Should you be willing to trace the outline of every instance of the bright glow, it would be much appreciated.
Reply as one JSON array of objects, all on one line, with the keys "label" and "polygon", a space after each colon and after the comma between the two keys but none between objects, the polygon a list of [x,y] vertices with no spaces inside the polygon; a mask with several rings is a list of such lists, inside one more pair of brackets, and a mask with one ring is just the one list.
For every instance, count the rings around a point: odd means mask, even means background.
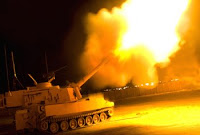
[{"label": "bright glow", "polygon": [[169,61],[169,57],[179,49],[178,45],[181,40],[182,34],[186,34],[182,31],[180,31],[181,26],[188,26],[187,17],[186,10],[189,5],[189,0],[127,0],[120,8],[116,7],[111,10],[103,9],[99,10],[97,14],[88,14],[86,29],[87,35],[88,35],[84,52],[81,58],[81,67],[87,75],[102,59],[111,54],[111,59],[108,64],[104,65],[103,70],[99,70],[93,78],[95,87],[106,87],[108,86],[121,87],[132,81],[133,84],[138,85],[145,85],[146,82],[155,82],[154,88],[158,81],[157,70],[154,66],[160,62],[164,65],[167,65]]},{"label": "bright glow", "polygon": [[115,50],[115,54],[120,56],[121,59],[128,57],[137,46],[143,46],[151,52],[154,58],[155,62],[161,62],[168,61],[168,57],[178,49],[178,45],[181,40],[177,31],[177,27],[182,14],[186,9],[189,3],[189,0],[128,0],[122,7],[121,9],[116,9],[114,13],[118,14],[123,16],[126,22],[124,28],[121,32],[121,37],[119,40],[117,49]]}]

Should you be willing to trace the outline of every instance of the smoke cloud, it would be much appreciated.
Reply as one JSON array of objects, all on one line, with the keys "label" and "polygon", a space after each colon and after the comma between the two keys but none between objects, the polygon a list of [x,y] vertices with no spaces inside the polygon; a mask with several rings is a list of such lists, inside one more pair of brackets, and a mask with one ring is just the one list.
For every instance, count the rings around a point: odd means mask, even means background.
[{"label": "smoke cloud", "polygon": [[[119,57],[115,56],[105,65],[92,77],[93,85],[97,88],[103,88],[109,86],[118,87],[123,86],[130,82],[134,84],[142,84],[154,82],[155,84],[158,80],[165,81],[176,78],[183,79],[189,78],[200,73],[198,61],[200,57],[196,56],[200,54],[195,51],[199,47],[195,46],[197,41],[192,41],[190,36],[187,34],[190,29],[191,21],[188,17],[191,14],[187,11],[182,18],[182,22],[177,31],[179,32],[181,40],[180,45],[179,51],[171,56],[168,63],[157,63],[153,54],[146,47],[142,45],[134,47],[132,53],[129,53],[129,57],[122,60]],[[81,57],[81,64],[83,72],[86,74],[88,73],[94,68],[107,56],[114,53],[114,51],[119,44],[119,40],[121,39],[121,34],[128,28],[124,28],[127,26],[123,15],[120,14],[118,8],[113,8],[111,12],[106,9],[102,9],[96,14],[90,13],[87,18],[85,24],[88,37],[86,43],[84,52]],[[195,69],[195,70],[191,72],[191,69]]]},{"label": "smoke cloud", "polygon": [[[120,39],[120,35],[123,31],[122,32],[125,22],[122,16],[116,15],[117,10],[118,9],[114,8],[111,13],[104,9],[100,10],[97,14],[89,14],[88,17],[87,24],[86,22],[88,37],[88,41],[87,39],[85,50],[81,58],[81,63],[83,71],[87,74],[96,66],[100,63],[102,59],[108,55],[113,53],[114,50],[118,44],[118,40]],[[123,86],[132,81],[136,84],[139,84],[148,82],[157,81],[156,71],[154,67],[155,62],[152,62],[153,57],[145,47],[142,46],[134,48],[134,52],[130,54],[129,59],[123,60],[123,61],[116,57],[114,57],[105,65],[100,69],[92,79],[94,87],[102,88],[108,86]]]},{"label": "smoke cloud", "polygon": [[178,30],[182,34],[182,38],[184,42],[181,46],[180,50],[172,56],[171,55],[170,61],[171,61],[168,66],[160,69],[159,72],[160,79],[165,80],[169,80],[174,78],[178,78],[182,80],[185,80],[189,86],[200,87],[200,31],[199,33],[200,25],[200,16],[199,14],[200,10],[198,6],[200,3],[198,0],[192,0],[190,4],[189,8],[185,14],[184,20],[181,21],[185,22],[180,26]]}]

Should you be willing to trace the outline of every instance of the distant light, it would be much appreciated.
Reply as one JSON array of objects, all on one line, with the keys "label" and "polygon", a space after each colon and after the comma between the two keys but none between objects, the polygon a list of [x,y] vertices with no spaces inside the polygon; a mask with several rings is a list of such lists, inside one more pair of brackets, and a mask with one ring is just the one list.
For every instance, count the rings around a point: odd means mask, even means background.
[{"label": "distant light", "polygon": [[144,84],[147,86],[149,86],[149,83]]},{"label": "distant light", "polygon": [[179,81],[179,79],[175,79],[175,81]]},{"label": "distant light", "polygon": [[123,89],[127,89],[128,87],[129,86],[125,86],[124,88],[123,86]]},{"label": "distant light", "polygon": [[144,86],[142,83],[141,86]]},{"label": "distant light", "polygon": [[155,85],[154,84],[154,82],[151,82],[151,86]]},{"label": "distant light", "polygon": [[121,90],[123,88],[116,88],[116,90]]}]

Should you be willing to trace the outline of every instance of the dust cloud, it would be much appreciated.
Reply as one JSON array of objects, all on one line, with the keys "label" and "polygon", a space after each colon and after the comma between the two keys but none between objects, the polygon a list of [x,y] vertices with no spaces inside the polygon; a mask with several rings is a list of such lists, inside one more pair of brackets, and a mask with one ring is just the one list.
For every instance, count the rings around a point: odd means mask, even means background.
[{"label": "dust cloud", "polygon": [[[129,54],[129,59],[122,60],[118,57],[114,55],[114,51],[119,44],[119,42],[121,35],[126,29],[126,22],[123,15],[117,14],[119,8],[113,8],[111,12],[106,9],[102,9],[96,14],[89,13],[87,18],[85,22],[86,30],[88,36],[86,42],[85,49],[81,57],[80,64],[84,73],[87,74],[94,68],[107,56],[111,54],[115,56],[105,65],[92,77],[93,85],[97,88],[103,88],[108,86],[113,87],[118,87],[123,86],[131,82],[134,84],[142,84],[154,82],[155,84],[158,80],[165,81],[176,78],[182,79],[189,80],[195,76],[199,76],[200,74],[199,66],[200,58],[200,53],[196,50],[200,47],[197,45],[200,41],[194,40],[198,37],[192,38],[191,33],[195,28],[191,27],[195,21],[196,16],[192,18],[193,17],[187,17],[197,11],[191,11],[195,9],[189,8],[188,12],[184,14],[182,26],[181,24],[178,28],[181,39],[180,45],[180,49],[170,57],[168,63],[156,63],[152,54],[145,46],[139,46],[135,47],[133,52]],[[196,37],[199,34],[193,33]],[[196,24],[196,28],[200,26]],[[194,30],[198,33],[199,31]],[[193,5],[194,3],[190,4]]]},{"label": "dust cloud", "polygon": [[192,0],[189,8],[186,14],[187,14],[187,19],[186,17],[184,21],[188,24],[187,25],[183,25],[179,27],[179,30],[182,35],[182,39],[184,42],[181,46],[180,50],[172,56],[170,57],[170,61],[169,65],[163,68],[158,68],[159,74],[160,79],[165,81],[170,79],[177,78],[181,80],[184,80],[188,85],[190,87],[200,88],[200,24],[200,17],[199,13],[200,11],[199,6],[200,2],[197,0]]},{"label": "dust cloud", "polygon": [[[89,14],[86,26],[87,26],[88,40],[87,39],[85,50],[81,58],[81,63],[83,70],[86,74],[88,73],[96,66],[100,63],[102,59],[108,55],[112,54],[115,48],[118,44],[118,38],[119,40],[125,23],[123,16],[116,15],[116,17],[114,13],[110,13],[105,9],[101,9],[96,16],[96,14]],[[145,47],[141,46],[133,49],[135,50],[130,54],[129,59],[121,60],[117,57],[113,57],[109,62],[100,69],[92,79],[94,87],[102,88],[108,86],[123,86],[132,81],[133,83],[138,84],[155,81],[157,81],[156,71],[154,67],[154,62],[152,62],[153,57]],[[114,12],[115,9],[111,11]]]}]

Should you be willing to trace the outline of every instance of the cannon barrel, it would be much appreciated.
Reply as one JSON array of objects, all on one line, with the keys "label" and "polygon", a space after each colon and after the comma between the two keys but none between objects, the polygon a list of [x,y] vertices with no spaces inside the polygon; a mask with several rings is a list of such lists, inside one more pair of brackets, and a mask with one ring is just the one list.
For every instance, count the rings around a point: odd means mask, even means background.
[{"label": "cannon barrel", "polygon": [[87,83],[87,79],[88,80],[102,67],[109,61],[111,56],[110,55],[106,57],[92,70],[92,71],[81,79],[80,81],[76,83],[76,86],[81,87],[86,81]]}]

